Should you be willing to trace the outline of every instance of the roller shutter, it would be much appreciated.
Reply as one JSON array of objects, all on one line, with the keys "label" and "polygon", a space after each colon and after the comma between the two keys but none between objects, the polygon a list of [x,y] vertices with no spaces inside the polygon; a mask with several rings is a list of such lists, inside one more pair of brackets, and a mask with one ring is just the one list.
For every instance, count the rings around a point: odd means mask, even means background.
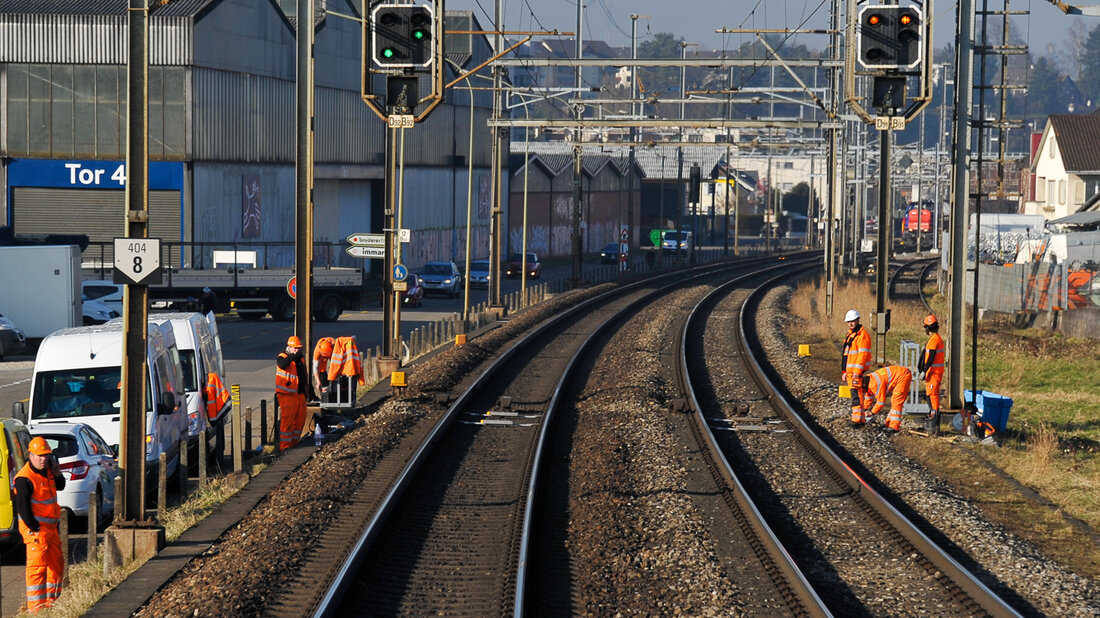
[{"label": "roller shutter", "polygon": [[[92,243],[105,243],[109,247],[113,238],[124,236],[125,191],[119,190],[105,190],[14,187],[12,226],[15,234],[86,234]],[[167,242],[181,241],[181,197],[179,191],[149,191],[149,236]]]}]

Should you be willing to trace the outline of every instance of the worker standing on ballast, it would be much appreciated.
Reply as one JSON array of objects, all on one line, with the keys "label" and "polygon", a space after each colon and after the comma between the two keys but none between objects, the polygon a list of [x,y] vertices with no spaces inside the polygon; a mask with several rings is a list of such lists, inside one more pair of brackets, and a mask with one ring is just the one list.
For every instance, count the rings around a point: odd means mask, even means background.
[{"label": "worker standing on ballast", "polygon": [[302,345],[300,338],[293,335],[288,338],[286,348],[277,356],[276,383],[276,395],[280,416],[280,451],[292,448],[297,442],[304,426],[306,407],[306,394],[310,385],[301,351]]},{"label": "worker standing on ballast", "polygon": [[865,398],[863,402],[865,418],[878,414],[882,409],[889,396],[891,405],[890,410],[885,422],[885,428],[888,432],[895,433],[900,431],[903,407],[908,395],[912,377],[911,371],[903,366],[891,365],[878,369],[863,377],[863,385],[866,390]]},{"label": "worker standing on ballast", "polygon": [[945,345],[942,337],[938,334],[939,326],[937,318],[934,314],[929,314],[923,321],[925,331],[929,338],[918,364],[918,369],[925,382],[925,389],[930,407],[930,412],[927,420],[930,431],[934,433],[938,431],[940,406],[940,388],[945,368]]},{"label": "worker standing on ballast", "polygon": [[842,359],[842,382],[849,384],[852,407],[850,423],[858,428],[867,422],[863,410],[863,400],[864,388],[862,379],[865,372],[869,369],[871,361],[871,338],[869,334],[860,323],[860,315],[858,311],[850,308],[844,318],[849,327],[849,331],[845,339],[841,355]]}]

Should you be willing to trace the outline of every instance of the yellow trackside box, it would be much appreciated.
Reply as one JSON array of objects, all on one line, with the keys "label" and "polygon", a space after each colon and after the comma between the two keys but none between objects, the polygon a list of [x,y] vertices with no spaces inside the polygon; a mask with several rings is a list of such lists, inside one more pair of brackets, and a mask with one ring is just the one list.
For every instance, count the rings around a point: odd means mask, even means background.
[{"label": "yellow trackside box", "polygon": [[851,399],[851,387],[848,385],[839,385],[839,391],[838,396],[843,399]]},{"label": "yellow trackside box", "polygon": [[405,372],[397,371],[391,373],[391,387],[403,387],[407,386],[406,381],[406,376]]}]

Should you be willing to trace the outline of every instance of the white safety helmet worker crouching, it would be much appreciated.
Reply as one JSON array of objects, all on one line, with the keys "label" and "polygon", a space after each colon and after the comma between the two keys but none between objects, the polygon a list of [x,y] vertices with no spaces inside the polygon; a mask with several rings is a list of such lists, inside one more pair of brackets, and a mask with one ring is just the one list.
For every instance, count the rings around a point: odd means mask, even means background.
[{"label": "white safety helmet worker crouching", "polygon": [[845,315],[844,320],[845,322],[849,322],[855,320],[859,320],[861,316],[860,316],[859,312],[853,309],[849,309]]}]

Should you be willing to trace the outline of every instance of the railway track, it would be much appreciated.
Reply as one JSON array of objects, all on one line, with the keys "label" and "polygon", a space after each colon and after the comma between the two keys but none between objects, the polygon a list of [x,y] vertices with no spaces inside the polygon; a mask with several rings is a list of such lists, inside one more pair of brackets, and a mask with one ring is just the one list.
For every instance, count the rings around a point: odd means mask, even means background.
[{"label": "railway track", "polygon": [[[429,433],[414,439],[421,446],[412,457],[394,456],[371,477],[397,479],[391,483],[366,483],[353,504],[343,505],[340,522],[324,536],[319,548],[277,602],[274,613],[281,615],[335,615],[350,612],[383,613],[428,612],[497,615],[521,611],[524,601],[524,521],[530,518],[528,489],[539,458],[541,436],[562,389],[558,380],[585,341],[593,341],[599,324],[606,328],[659,296],[699,278],[715,276],[712,266],[623,288],[611,295],[582,305],[524,337],[449,408],[447,414]],[[731,267],[755,269],[775,258],[739,262]],[[369,522],[361,532],[353,530],[356,520]],[[346,539],[357,539],[352,549]]]},{"label": "railway track", "polygon": [[888,281],[888,297],[892,303],[903,301],[908,302],[918,302],[922,304],[927,312],[931,314],[931,310],[923,291],[929,277],[939,262],[939,257],[934,257],[901,262],[892,273]]},{"label": "railway track", "polygon": [[[699,434],[715,460],[727,465],[725,474],[741,480],[738,489],[748,494],[828,608],[837,615],[1017,615],[1012,608],[944,552],[877,492],[819,437],[812,423],[805,421],[784,398],[758,359],[765,357],[755,334],[755,312],[761,293],[748,293],[730,284],[717,290],[694,311],[685,331],[681,367]],[[736,345],[730,345],[715,333],[740,332]]]}]

